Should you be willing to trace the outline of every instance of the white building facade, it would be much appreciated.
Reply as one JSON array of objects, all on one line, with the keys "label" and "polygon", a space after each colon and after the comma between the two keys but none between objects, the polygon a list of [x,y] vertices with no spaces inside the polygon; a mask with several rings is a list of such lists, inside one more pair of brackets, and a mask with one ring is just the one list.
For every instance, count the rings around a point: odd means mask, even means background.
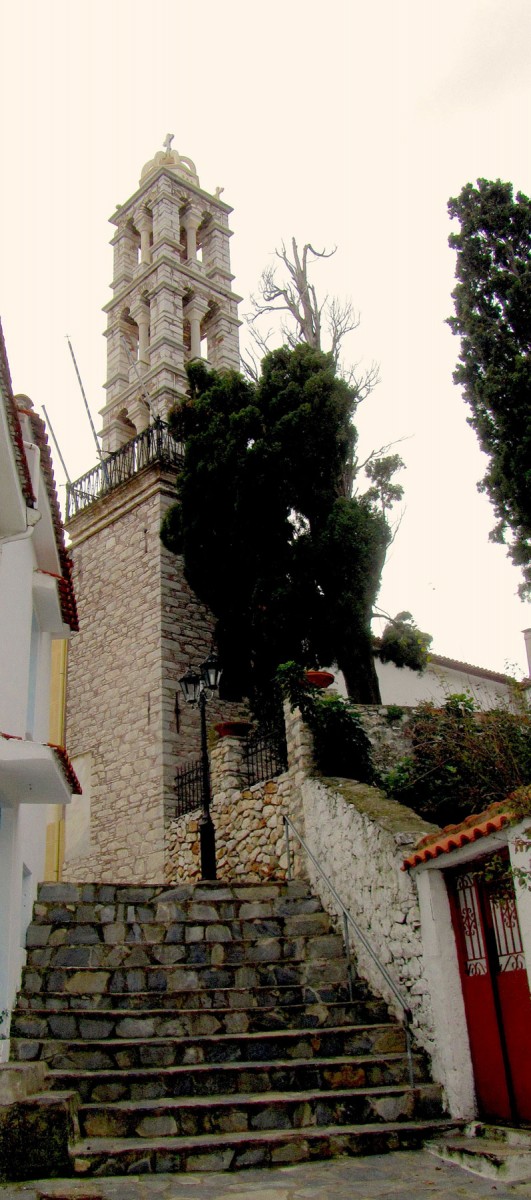
[{"label": "white building facade", "polygon": [[79,786],[63,748],[50,745],[51,641],[66,638],[77,628],[76,605],[44,424],[27,396],[14,397],[2,333],[0,327],[0,1015],[0,1060],[7,1058],[7,1015],[13,1002],[25,956],[24,941],[38,882],[43,878],[49,805],[66,805]]}]

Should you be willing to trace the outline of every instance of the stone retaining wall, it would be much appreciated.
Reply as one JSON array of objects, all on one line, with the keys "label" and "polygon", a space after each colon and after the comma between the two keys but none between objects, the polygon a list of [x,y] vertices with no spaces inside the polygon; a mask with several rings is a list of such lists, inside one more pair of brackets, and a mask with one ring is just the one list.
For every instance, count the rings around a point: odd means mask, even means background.
[{"label": "stone retaining wall", "polygon": [[[290,780],[286,773],[273,780],[259,783],[248,789],[216,793],[211,808],[211,812],[216,834],[217,864],[217,877],[221,880],[237,879],[242,882],[251,883],[270,879],[283,880],[287,874],[287,861],[283,822],[283,815],[289,811]],[[191,813],[172,821],[168,830],[167,853],[167,878],[170,883],[186,880],[198,880],[200,876],[199,847],[199,828],[200,810]]]},{"label": "stone retaining wall", "polygon": [[[409,875],[401,870],[404,853],[420,837],[434,829],[409,809],[388,798],[376,788],[344,779],[322,780],[307,778],[302,789],[306,841],[345,905],[370,941],[376,953],[400,989],[413,1014],[415,1034],[421,1045],[431,1054],[434,1048],[433,1017],[424,969],[417,890]],[[392,992],[363,946],[353,937],[359,972],[400,1016],[400,1009]],[[328,912],[336,911],[332,897],[315,870],[310,867],[310,880]]]},{"label": "stone retaining wall", "polygon": [[[293,713],[287,706],[285,714],[289,769],[275,778],[259,782],[250,787],[245,786],[243,768],[243,739],[236,736],[221,737],[213,744],[210,755],[211,778],[213,798],[211,812],[216,833],[217,873],[220,879],[237,878],[243,882],[256,882],[271,879],[286,879],[288,869],[283,819],[288,814],[303,833],[302,785],[312,767],[312,739],[298,712]],[[199,830],[200,810],[195,811],[170,821],[167,832],[166,853],[166,879],[170,882],[200,878],[199,853]],[[305,870],[298,851],[294,846],[293,874],[305,875]]]},{"label": "stone retaining wall", "polygon": [[397,706],[377,706],[355,705],[354,708],[359,717],[362,726],[371,744],[371,753],[374,766],[380,773],[385,773],[395,766],[400,759],[411,753],[411,744],[408,732],[411,718],[415,710],[410,708],[401,708]]}]

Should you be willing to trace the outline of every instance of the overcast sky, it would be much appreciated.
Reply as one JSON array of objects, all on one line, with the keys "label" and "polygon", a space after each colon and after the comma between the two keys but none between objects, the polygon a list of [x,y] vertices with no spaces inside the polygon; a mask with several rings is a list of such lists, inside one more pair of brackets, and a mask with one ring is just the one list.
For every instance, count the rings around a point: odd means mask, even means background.
[{"label": "overcast sky", "polygon": [[522,629],[531,625],[531,608],[516,598],[519,576],[501,548],[487,541],[494,519],[489,502],[476,491],[486,464],[466,419],[468,410],[451,378],[460,346],[444,322],[451,313],[455,256],[448,248],[447,199],[481,176],[512,181],[516,189],[531,195],[531,6],[528,0],[373,0],[270,0],[266,8],[241,0],[203,0],[202,5],[173,0],[3,0],[0,94],[2,181],[0,192],[1,289],[0,307],[14,387],[47,408],[72,478],[91,468],[96,454],[64,336],[70,333],[96,424],[106,371],[103,313],[112,272],[109,215],[137,188],[141,169],[171,131],[175,148],[195,161],[203,189],[224,186],[223,199],[233,206],[232,264],[237,292],[247,299],[282,238],[339,248],[334,258],[315,267],[317,290],[351,297],[362,321],[345,349],[350,361],[380,365],[380,386],[359,412],[362,451],[399,438],[406,509],[386,566],[379,602],[386,611],[411,610],[420,627],[434,634],[434,651],[497,670],[526,671]]}]

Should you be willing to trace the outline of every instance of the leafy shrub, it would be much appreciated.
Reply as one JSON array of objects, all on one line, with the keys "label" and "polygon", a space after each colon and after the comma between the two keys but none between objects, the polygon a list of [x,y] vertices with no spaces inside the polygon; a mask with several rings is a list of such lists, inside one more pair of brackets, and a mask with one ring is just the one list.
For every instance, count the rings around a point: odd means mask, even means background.
[{"label": "leafy shrub", "polygon": [[382,663],[392,662],[399,668],[407,667],[420,673],[424,671],[427,665],[429,647],[432,641],[432,636],[419,630],[409,612],[400,612],[385,628],[382,635],[378,653]]},{"label": "leafy shrub", "polygon": [[314,743],[314,754],[316,766],[324,775],[351,778],[361,782],[371,783],[375,781],[375,772],[372,764],[370,742],[361,725],[359,717],[349,702],[337,696],[327,696],[307,681],[299,665],[291,661],[280,666],[277,672],[276,679],[283,697],[289,700],[292,708],[299,707],[303,718],[312,732]]},{"label": "leafy shrub", "polygon": [[531,782],[531,716],[526,710],[516,714],[504,707],[480,712],[470,696],[465,693],[450,696],[441,710],[428,702],[420,705],[412,717],[408,731],[411,742],[411,753],[400,761],[384,778],[383,784],[387,792],[427,819],[442,825],[459,822],[468,816],[506,798],[517,788]]}]

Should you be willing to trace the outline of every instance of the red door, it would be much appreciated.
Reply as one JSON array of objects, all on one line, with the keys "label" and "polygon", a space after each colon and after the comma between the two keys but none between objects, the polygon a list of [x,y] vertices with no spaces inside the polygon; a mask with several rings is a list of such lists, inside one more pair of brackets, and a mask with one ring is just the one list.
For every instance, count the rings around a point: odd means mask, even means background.
[{"label": "red door", "polygon": [[500,888],[499,871],[484,873],[492,859],[484,859],[455,873],[448,879],[453,921],[457,944],[464,1000],[479,1111],[482,1118],[531,1122],[531,999],[511,875],[507,870]]}]

